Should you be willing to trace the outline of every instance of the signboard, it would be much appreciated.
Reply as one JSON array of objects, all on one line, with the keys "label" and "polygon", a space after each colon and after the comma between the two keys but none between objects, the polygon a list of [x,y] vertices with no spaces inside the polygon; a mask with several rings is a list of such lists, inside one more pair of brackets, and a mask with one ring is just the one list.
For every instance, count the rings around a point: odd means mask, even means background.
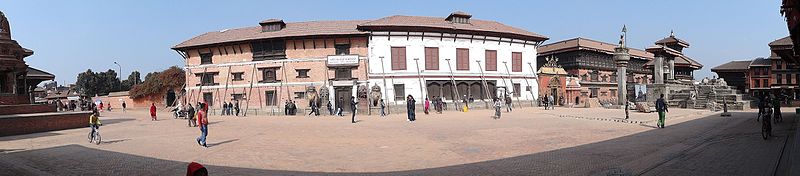
[{"label": "signboard", "polygon": [[332,81],[331,84],[333,86],[353,86],[355,84],[354,81]]},{"label": "signboard", "polygon": [[327,66],[331,67],[332,66],[358,66],[359,59],[359,55],[331,55],[327,57]]}]

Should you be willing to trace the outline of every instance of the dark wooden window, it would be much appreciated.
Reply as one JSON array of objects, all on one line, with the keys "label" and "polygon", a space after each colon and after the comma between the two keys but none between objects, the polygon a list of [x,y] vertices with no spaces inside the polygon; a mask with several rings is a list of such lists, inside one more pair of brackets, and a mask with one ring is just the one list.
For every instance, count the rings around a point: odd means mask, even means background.
[{"label": "dark wooden window", "polygon": [[351,46],[350,44],[335,44],[334,46],[335,50],[335,54],[338,55],[348,55],[350,54],[350,50]]},{"label": "dark wooden window", "polygon": [[457,70],[469,70],[469,49],[467,48],[457,48],[456,53],[456,64]]},{"label": "dark wooden window", "polygon": [[335,79],[340,80],[347,80],[352,79],[352,70],[349,68],[339,68],[335,70]]},{"label": "dark wooden window", "polygon": [[405,101],[405,93],[404,84],[394,84],[393,87],[394,85],[395,100],[398,101]]},{"label": "dark wooden window", "polygon": [[196,85],[199,86],[199,85],[208,86],[219,85],[219,84],[215,82],[214,77],[219,73],[198,73],[194,75],[200,79],[200,83]]},{"label": "dark wooden window", "polygon": [[522,67],[523,63],[522,62],[522,53],[520,52],[512,52],[512,72],[522,72]]},{"label": "dark wooden window", "polygon": [[294,92],[295,96],[294,99],[305,99],[306,97],[306,96],[305,92]]},{"label": "dark wooden window", "polygon": [[488,71],[497,71],[497,51],[495,50],[486,50],[485,53],[485,70]]},{"label": "dark wooden window", "polygon": [[200,56],[201,60],[201,64],[212,64],[212,58],[213,54],[211,53],[201,53]]},{"label": "dark wooden window", "polygon": [[232,80],[235,81],[241,81],[245,79],[243,79],[243,75],[244,73],[242,72],[236,72],[232,73],[232,78],[233,76]]},{"label": "dark wooden window", "polygon": [[406,70],[406,48],[404,47],[392,47],[391,50],[391,64],[392,70]]},{"label": "dark wooden window", "polygon": [[297,78],[309,78],[308,73],[311,70],[309,69],[296,69],[297,74]]},{"label": "dark wooden window", "polygon": [[231,94],[232,99],[235,100],[245,100],[246,98],[244,93],[238,93],[236,94]]},{"label": "dark wooden window", "polygon": [[426,47],[425,50],[425,69],[428,70],[439,70],[439,48],[437,47]]},{"label": "dark wooden window", "polygon": [[279,101],[275,98],[277,98],[275,95],[275,91],[271,90],[270,91],[266,91],[265,94],[266,101],[265,101],[267,106],[275,106],[277,101]]},{"label": "dark wooden window", "polygon": [[286,59],[285,49],[286,45],[284,40],[264,40],[258,41],[251,42],[251,46],[253,55],[253,60],[256,61],[265,60]]},{"label": "dark wooden window", "polygon": [[776,74],[776,84],[783,84],[782,74]]},{"label": "dark wooden window", "polygon": [[210,92],[205,92],[207,93],[203,93],[203,101],[207,103],[209,107],[213,107],[213,94]]},{"label": "dark wooden window", "polygon": [[260,83],[272,83],[280,81],[277,78],[277,69],[279,68],[259,68],[260,72],[261,70],[262,78],[259,82]]},{"label": "dark wooden window", "polygon": [[757,88],[761,87],[761,82],[760,81],[756,79],[757,80],[752,81],[754,82],[754,87]]},{"label": "dark wooden window", "polygon": [[514,83],[513,86],[513,92],[514,90],[513,95],[516,97],[520,97],[521,95],[521,84],[517,83]]}]

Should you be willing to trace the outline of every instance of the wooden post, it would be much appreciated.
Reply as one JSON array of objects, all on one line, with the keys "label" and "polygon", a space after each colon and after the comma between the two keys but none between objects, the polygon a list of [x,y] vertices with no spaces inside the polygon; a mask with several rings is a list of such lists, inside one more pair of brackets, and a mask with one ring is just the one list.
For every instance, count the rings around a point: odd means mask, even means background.
[{"label": "wooden post", "polygon": [[225,88],[223,95],[223,98],[221,99],[225,100],[227,97],[227,92],[229,84],[231,73],[230,74],[231,68],[231,66],[228,66],[227,79],[226,77]]},{"label": "wooden post", "polygon": [[[513,83],[513,78],[511,78],[510,70],[509,70],[507,66],[507,62],[505,61],[501,62],[503,63],[506,69],[509,79],[509,81],[510,81],[512,85],[511,88],[512,86],[512,91],[513,91],[514,81]],[[519,97],[519,96],[516,97],[519,107],[520,105],[520,109],[522,107],[521,104]],[[513,92],[512,95],[510,96],[514,97]],[[520,87],[520,91],[522,90]],[[521,93],[520,94],[521,96]]]},{"label": "wooden post", "polygon": [[450,65],[450,59],[445,59],[448,63],[448,67],[450,71],[451,81],[453,85],[452,89],[455,93],[456,94],[452,97],[450,98],[453,100],[455,107],[456,105],[456,110],[457,110],[462,107],[459,105],[460,101],[456,98],[453,97],[459,97],[459,93],[457,87],[457,85],[454,79],[454,76],[452,68]]},{"label": "wooden post", "polygon": [[[531,63],[529,61],[528,64],[535,79],[538,80],[538,75],[536,73],[534,68],[533,68]],[[531,86],[531,92],[530,90],[532,97],[533,95],[532,108],[533,106],[533,101],[538,101],[536,102],[540,101],[536,98],[539,98],[533,94],[533,89]],[[537,86],[537,90],[539,89]]]},{"label": "wooden post", "polygon": [[[200,79],[200,86],[198,92],[198,96],[197,98],[199,103],[199,100],[202,95],[203,97],[202,87],[203,89],[204,83],[204,78],[206,74],[207,71],[207,67],[205,67]],[[206,101],[205,103],[207,103]]]},{"label": "wooden post", "polygon": [[245,111],[244,110],[243,116],[247,116],[247,113],[249,109],[249,103],[251,94],[255,76],[256,65],[254,62],[253,66],[250,83],[249,91],[247,95]]},{"label": "wooden post", "polygon": [[369,68],[368,70],[369,63],[369,59],[366,59],[365,62],[364,70],[365,72],[365,79],[367,90],[368,90],[367,95],[367,101],[366,103],[368,107],[367,109],[368,111],[368,115],[371,115],[371,110],[372,104],[370,100],[371,98],[369,95],[370,88],[369,79]]},{"label": "wooden post", "polygon": [[[382,73],[383,78],[384,90],[384,95],[385,95],[384,99],[387,99],[386,101],[383,102],[388,102],[388,97],[389,99],[388,92],[387,82],[386,75],[384,61],[384,56],[380,56]],[[387,108],[385,113],[387,114],[391,114],[390,111],[391,108]],[[392,101],[394,101],[393,99]]]},{"label": "wooden post", "polygon": [[[533,88],[527,78],[527,77],[522,76],[525,80],[527,87],[530,87],[530,91],[529,91],[531,94],[532,98],[531,103],[531,107],[534,107],[534,103],[533,103],[535,99],[535,97],[533,93]],[[533,69],[531,65],[531,67],[533,73]],[[566,93],[566,89],[565,87],[565,91]],[[528,63],[529,65],[531,64],[529,63]],[[535,74],[534,75],[535,77]]]},{"label": "wooden post", "polygon": [[[476,62],[479,68],[481,74],[480,75],[482,82],[483,85],[485,90],[486,98],[488,98],[494,100],[494,99],[489,92],[489,91],[488,87],[487,82],[485,79],[484,73],[480,63],[482,62],[480,60],[476,60]],[[489,109],[489,102],[484,101],[485,104],[487,109]]]}]

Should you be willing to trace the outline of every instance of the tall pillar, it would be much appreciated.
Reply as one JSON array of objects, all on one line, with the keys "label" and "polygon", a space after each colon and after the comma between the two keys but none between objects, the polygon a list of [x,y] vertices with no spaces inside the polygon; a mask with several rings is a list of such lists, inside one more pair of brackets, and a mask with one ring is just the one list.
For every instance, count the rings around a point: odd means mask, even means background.
[{"label": "tall pillar", "polygon": [[629,50],[625,47],[626,33],[627,31],[624,25],[620,39],[620,45],[617,47],[615,49],[614,59],[617,67],[617,84],[618,82],[617,97],[618,105],[623,105],[627,103],[627,66],[630,59]]},{"label": "tall pillar", "polygon": [[654,66],[654,76],[655,84],[663,84],[664,82],[664,77],[663,79],[664,73],[664,68],[663,63],[664,57],[662,56],[657,56],[655,57]]},{"label": "tall pillar", "polygon": [[666,79],[671,80],[675,80],[675,58],[673,57],[668,59],[668,71],[669,69],[668,78]]}]

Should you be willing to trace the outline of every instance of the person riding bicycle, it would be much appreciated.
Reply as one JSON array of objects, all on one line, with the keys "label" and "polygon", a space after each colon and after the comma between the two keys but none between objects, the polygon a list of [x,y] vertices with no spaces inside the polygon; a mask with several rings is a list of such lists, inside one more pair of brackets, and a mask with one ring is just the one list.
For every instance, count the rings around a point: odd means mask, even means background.
[{"label": "person riding bicycle", "polygon": [[93,139],[96,131],[102,124],[99,119],[99,112],[95,109],[91,112],[93,112],[89,117],[89,124],[92,130],[90,134],[91,135]]}]

